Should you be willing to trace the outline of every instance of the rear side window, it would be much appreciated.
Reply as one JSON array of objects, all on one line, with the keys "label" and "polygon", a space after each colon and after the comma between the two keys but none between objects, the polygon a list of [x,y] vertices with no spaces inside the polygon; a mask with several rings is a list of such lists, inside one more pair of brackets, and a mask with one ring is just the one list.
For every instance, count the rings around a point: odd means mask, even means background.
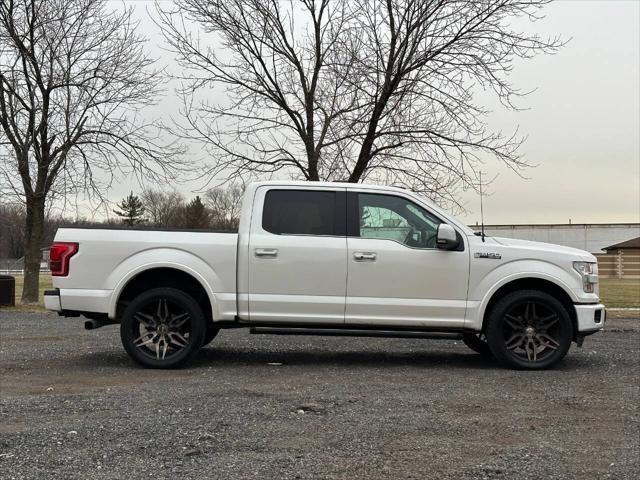
[{"label": "rear side window", "polygon": [[337,235],[336,228],[336,192],[330,191],[282,190],[269,190],[265,197],[262,222],[262,228],[266,231],[276,234],[319,235]]}]

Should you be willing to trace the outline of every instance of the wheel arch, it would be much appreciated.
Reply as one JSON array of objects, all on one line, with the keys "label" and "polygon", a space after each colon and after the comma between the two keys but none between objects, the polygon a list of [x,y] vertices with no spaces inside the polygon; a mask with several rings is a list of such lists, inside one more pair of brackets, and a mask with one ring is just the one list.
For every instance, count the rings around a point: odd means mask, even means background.
[{"label": "wheel arch", "polygon": [[550,294],[562,304],[571,319],[574,333],[574,338],[578,330],[577,325],[577,317],[574,305],[574,300],[568,288],[550,279],[538,276],[527,276],[509,280],[498,286],[488,295],[483,304],[480,314],[482,321],[482,331],[484,331],[489,316],[495,304],[502,298],[515,291],[524,290],[538,290]]},{"label": "wheel arch", "polygon": [[202,309],[208,321],[213,321],[216,304],[216,299],[209,285],[201,275],[188,267],[178,264],[152,264],[139,267],[132,271],[120,281],[113,294],[109,311],[109,318],[118,318],[128,302],[141,293],[152,288],[165,287],[171,287],[182,291],[192,296]]}]

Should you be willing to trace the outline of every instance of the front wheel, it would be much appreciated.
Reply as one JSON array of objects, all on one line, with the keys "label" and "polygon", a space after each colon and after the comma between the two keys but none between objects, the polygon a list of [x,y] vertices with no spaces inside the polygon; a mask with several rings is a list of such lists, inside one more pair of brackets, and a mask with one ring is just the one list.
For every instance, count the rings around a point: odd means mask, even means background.
[{"label": "front wheel", "polygon": [[486,332],[489,348],[498,361],[513,368],[526,369],[544,369],[552,366],[564,358],[569,349],[573,335],[572,323],[568,313],[564,307],[556,298],[542,291],[530,290],[511,292],[499,301],[490,313],[487,325]]},{"label": "front wheel", "polygon": [[132,359],[146,367],[153,368],[174,368],[187,362],[196,354],[203,344],[206,332],[206,320],[198,303],[190,296],[179,290],[171,288],[156,288],[140,294],[126,307],[121,320],[121,339],[125,349]]}]

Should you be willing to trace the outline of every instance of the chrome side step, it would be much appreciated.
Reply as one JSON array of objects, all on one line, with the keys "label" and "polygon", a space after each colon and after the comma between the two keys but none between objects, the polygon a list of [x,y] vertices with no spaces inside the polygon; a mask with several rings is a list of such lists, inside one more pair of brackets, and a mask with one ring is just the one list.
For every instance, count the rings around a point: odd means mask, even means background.
[{"label": "chrome side step", "polygon": [[341,329],[323,328],[296,328],[274,327],[250,327],[250,334],[290,335],[330,336],[361,337],[403,338],[426,339],[451,340],[461,340],[463,335],[459,333],[437,332],[410,331],[374,330]]}]

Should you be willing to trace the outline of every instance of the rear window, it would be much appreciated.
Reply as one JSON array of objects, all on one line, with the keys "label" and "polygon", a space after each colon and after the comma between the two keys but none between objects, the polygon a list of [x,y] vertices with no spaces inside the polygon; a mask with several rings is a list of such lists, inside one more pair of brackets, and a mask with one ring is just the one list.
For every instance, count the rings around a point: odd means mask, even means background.
[{"label": "rear window", "polygon": [[321,235],[336,235],[336,193],[332,191],[277,190],[269,190],[266,195],[264,205],[262,223],[263,229],[271,233],[278,234]]}]

